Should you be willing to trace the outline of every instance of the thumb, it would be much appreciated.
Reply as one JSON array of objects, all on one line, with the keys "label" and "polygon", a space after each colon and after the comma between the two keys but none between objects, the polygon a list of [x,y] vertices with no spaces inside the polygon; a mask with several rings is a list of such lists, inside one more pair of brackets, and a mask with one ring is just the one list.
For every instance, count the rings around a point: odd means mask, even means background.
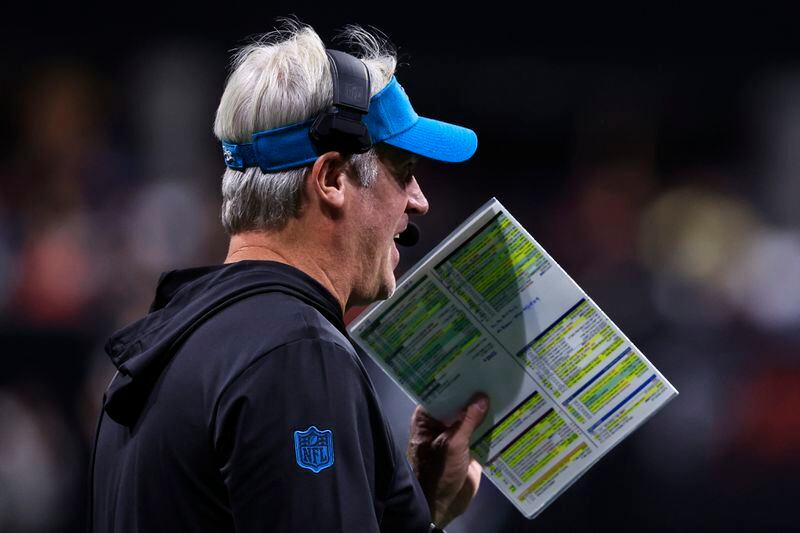
[{"label": "thumb", "polygon": [[468,405],[461,423],[456,431],[456,435],[468,441],[474,431],[483,421],[488,411],[489,405],[489,398],[484,394],[480,393],[474,397]]}]

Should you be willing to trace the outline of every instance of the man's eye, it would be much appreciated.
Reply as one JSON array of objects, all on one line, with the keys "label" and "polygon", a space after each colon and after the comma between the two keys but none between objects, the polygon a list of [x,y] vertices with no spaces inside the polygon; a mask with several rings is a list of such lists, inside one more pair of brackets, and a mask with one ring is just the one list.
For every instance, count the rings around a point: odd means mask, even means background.
[{"label": "man's eye", "polygon": [[415,165],[408,165],[405,169],[404,173],[402,175],[402,181],[404,185],[409,184],[414,177]]},{"label": "man's eye", "polygon": [[396,174],[396,178],[399,184],[405,187],[409,184],[413,175],[413,171],[406,168],[402,170]]}]

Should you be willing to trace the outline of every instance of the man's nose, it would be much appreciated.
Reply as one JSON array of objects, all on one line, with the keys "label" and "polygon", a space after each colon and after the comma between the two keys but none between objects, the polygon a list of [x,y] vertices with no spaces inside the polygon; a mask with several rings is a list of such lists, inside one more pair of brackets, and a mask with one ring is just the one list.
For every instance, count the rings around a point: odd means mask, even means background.
[{"label": "man's nose", "polygon": [[408,203],[406,211],[412,213],[423,215],[427,213],[429,208],[429,204],[418,183],[415,177],[413,177],[407,187]]}]

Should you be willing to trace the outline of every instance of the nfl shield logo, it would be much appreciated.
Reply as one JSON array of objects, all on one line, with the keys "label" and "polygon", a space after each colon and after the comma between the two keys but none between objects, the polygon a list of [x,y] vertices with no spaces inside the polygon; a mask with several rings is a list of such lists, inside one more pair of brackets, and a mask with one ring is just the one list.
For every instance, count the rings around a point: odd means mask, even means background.
[{"label": "nfl shield logo", "polygon": [[306,431],[294,431],[294,440],[297,464],[301,467],[317,473],[330,466],[334,463],[333,437],[331,430],[325,430],[321,431],[312,425]]}]

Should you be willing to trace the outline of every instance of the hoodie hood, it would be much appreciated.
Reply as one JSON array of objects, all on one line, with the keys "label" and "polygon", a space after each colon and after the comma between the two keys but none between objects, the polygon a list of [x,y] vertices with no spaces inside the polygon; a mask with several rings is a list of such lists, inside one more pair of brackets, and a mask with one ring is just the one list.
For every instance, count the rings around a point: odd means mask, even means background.
[{"label": "hoodie hood", "polygon": [[319,309],[328,320],[347,336],[339,303],[320,283],[292,266],[270,261],[243,261],[231,264],[172,271],[161,275],[154,300],[148,313],[145,317],[115,333],[106,344],[105,349],[118,371],[108,388],[104,400],[104,409],[110,418],[123,425],[130,426],[135,422],[153,386],[183,340],[209,317],[230,304],[252,295],[267,292],[281,292],[298,298]]}]

